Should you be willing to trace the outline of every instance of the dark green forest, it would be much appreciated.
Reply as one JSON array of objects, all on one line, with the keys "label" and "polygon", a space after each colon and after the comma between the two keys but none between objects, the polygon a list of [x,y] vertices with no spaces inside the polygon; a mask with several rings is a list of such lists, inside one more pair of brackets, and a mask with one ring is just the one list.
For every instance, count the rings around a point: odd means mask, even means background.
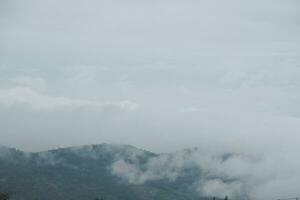
[{"label": "dark green forest", "polygon": [[151,158],[157,157],[159,155],[146,151],[140,150],[139,156],[132,160],[130,153],[136,151],[136,148],[128,146],[115,147],[113,151],[107,151],[107,145],[93,145],[91,146],[83,147],[75,150],[71,148],[58,149],[45,152],[33,153],[26,153],[15,149],[7,148],[0,158],[0,191],[6,193],[1,193],[1,199],[23,200],[64,200],[68,199],[73,200],[88,200],[92,199],[119,200],[152,200],[156,199],[163,200],[201,200],[210,199],[213,197],[207,197],[191,189],[192,183],[197,179],[201,179],[201,170],[192,168],[187,169],[185,175],[173,181],[163,179],[147,181],[142,184],[130,184],[111,173],[110,167],[117,157],[130,162],[138,162],[141,169],[143,169],[146,162]]}]

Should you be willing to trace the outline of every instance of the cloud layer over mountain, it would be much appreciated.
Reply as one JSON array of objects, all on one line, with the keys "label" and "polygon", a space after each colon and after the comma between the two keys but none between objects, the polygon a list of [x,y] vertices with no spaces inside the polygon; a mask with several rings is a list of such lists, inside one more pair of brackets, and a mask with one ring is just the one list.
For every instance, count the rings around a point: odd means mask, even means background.
[{"label": "cloud layer over mountain", "polygon": [[[113,163],[111,169],[112,173],[131,184],[143,184],[150,181],[167,180],[170,182],[181,182],[180,178],[185,177],[192,173],[192,178],[188,179],[184,179],[192,191],[196,191],[200,194],[206,196],[216,196],[221,198],[228,194],[233,199],[274,199],[280,197],[298,196],[298,187],[297,180],[300,176],[297,167],[288,166],[283,162],[289,162],[292,156],[296,156],[296,154],[281,154],[262,156],[235,154],[220,154],[215,152],[203,151],[196,149],[190,150],[180,151],[169,154],[163,154],[148,160],[145,166],[141,166],[136,160],[126,161],[120,158]],[[298,161],[291,164],[298,167]]]}]

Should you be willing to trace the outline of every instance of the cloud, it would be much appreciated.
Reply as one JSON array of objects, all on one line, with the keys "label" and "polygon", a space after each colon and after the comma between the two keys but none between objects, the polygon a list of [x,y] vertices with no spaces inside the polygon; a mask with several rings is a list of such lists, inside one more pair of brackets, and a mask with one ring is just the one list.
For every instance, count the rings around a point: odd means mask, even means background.
[{"label": "cloud", "polygon": [[138,104],[130,101],[111,102],[101,103],[103,102],[92,101],[73,99],[66,97],[53,97],[41,94],[38,93],[30,88],[26,87],[15,87],[17,88],[3,89],[0,90],[0,107],[8,109],[13,108],[17,108],[17,107],[31,110],[36,111],[53,111],[63,109],[83,109],[81,108],[88,109],[95,109],[99,111],[107,109],[115,110],[113,109],[128,111],[133,111],[138,108]]},{"label": "cloud", "polygon": [[176,180],[179,176],[183,175],[184,165],[184,160],[179,161],[166,155],[161,156],[157,157],[151,159],[146,163],[145,170],[142,170],[143,167],[136,162],[130,163],[127,162],[121,158],[116,161],[116,162],[112,164],[111,169],[112,174],[124,179],[132,184],[142,184],[148,181],[160,180],[165,179],[172,181]]},{"label": "cloud", "polygon": [[191,150],[179,151],[178,152],[167,154],[162,154],[149,159],[144,166],[136,162],[127,162],[123,159],[116,160],[111,167],[111,173],[132,184],[143,184],[149,181],[168,180],[166,181],[175,182],[181,178],[192,174],[192,178],[184,179],[186,182],[176,182],[180,184],[187,184],[193,190],[203,196],[211,196],[224,197],[224,195],[228,195],[232,197],[241,197],[238,195],[250,195],[243,190],[247,185],[249,183],[242,178],[249,173],[242,173],[238,175],[234,174],[236,170],[243,170],[242,166],[234,166],[229,169],[233,171],[227,171],[225,165],[229,162],[234,162],[237,160],[247,167],[252,164],[252,162],[246,161],[243,156],[231,155],[224,161],[223,155],[219,155],[212,152],[202,152],[196,149]]},{"label": "cloud", "polygon": [[118,0],[113,2],[105,1],[88,1],[83,4],[79,2],[74,2],[70,5],[70,0],[45,2],[30,1],[23,3],[17,0],[2,3],[6,12],[1,12],[1,37],[3,41],[1,58],[3,63],[19,66],[25,63],[31,66],[41,66],[36,68],[51,68],[55,66],[97,64],[95,65],[124,66],[139,66],[151,63],[164,61],[182,63],[186,65],[197,64],[209,56],[214,64],[219,61],[226,62],[231,65],[226,58],[238,55],[256,55],[262,53],[269,55],[280,52],[284,49],[284,53],[298,51],[295,42],[299,42],[298,35],[299,31],[297,27],[298,11],[298,4],[294,1],[251,1],[251,3],[235,0],[229,2],[209,1],[197,1],[191,0],[183,2],[177,1],[131,1],[126,4]]},{"label": "cloud", "polygon": [[235,183],[237,182],[229,183],[224,183],[222,180],[216,179],[213,180],[205,181],[199,190],[199,192],[207,196],[214,196],[222,198],[224,195],[225,194],[231,197],[235,197],[237,194],[241,189],[241,183]]},{"label": "cloud", "polygon": [[[264,156],[260,155],[230,154],[224,154],[211,151],[204,151],[197,149],[192,150],[188,150],[167,154],[162,154],[148,159],[144,166],[136,162],[127,162],[123,159],[119,158],[112,164],[110,169],[112,174],[131,184],[143,184],[152,181],[156,181],[165,180],[179,184],[184,184],[188,185],[190,189],[196,192],[202,196],[212,196],[223,197],[226,195],[233,199],[269,199],[287,196],[297,196],[298,188],[296,181],[300,176],[299,172],[295,169],[300,166],[298,161],[291,161],[291,156],[297,156],[294,154],[268,154]],[[187,179],[180,179],[183,177],[190,177]],[[284,159],[285,155],[289,158]]]},{"label": "cloud", "polygon": [[[14,87],[12,88],[0,89],[0,118],[1,124],[0,128],[1,136],[1,143],[10,146],[17,147],[23,149],[38,150],[47,149],[51,147],[79,145],[85,144],[107,142],[113,142],[111,138],[118,134],[113,134],[112,130],[118,128],[117,124],[125,120],[135,113],[139,112],[140,104],[126,100],[107,101],[93,100],[85,100],[61,96],[57,96],[49,95],[39,92],[27,87]],[[34,139],[40,142],[32,143]]]}]

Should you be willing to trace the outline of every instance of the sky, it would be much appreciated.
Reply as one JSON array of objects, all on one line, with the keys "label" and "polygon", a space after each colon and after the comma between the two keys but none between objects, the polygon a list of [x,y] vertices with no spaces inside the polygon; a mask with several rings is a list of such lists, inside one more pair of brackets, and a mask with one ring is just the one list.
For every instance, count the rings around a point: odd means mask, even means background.
[{"label": "sky", "polygon": [[156,152],[167,152],[194,146],[221,151],[248,152],[255,154],[293,153],[300,150],[298,146],[300,126],[300,36],[300,3],[296,0],[213,1],[143,0],[82,1],[60,0],[43,1],[33,0],[0,0],[0,144],[30,151],[38,151],[53,148],[85,144],[110,143],[128,144]]}]

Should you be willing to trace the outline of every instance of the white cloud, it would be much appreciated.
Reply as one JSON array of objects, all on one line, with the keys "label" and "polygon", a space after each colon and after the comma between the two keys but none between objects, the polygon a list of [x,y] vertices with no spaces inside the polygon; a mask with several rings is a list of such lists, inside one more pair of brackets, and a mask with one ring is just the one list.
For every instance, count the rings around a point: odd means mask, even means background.
[{"label": "white cloud", "polygon": [[103,102],[84,100],[73,99],[66,97],[53,97],[45,95],[38,93],[30,88],[26,87],[15,87],[17,88],[4,89],[0,89],[0,107],[8,109],[11,108],[20,108],[27,109],[35,111],[53,111],[63,109],[67,110],[78,109],[82,109],[82,108],[99,111],[107,109],[114,109],[128,111],[133,111],[137,109],[139,105],[136,103],[128,101],[112,102]]},{"label": "white cloud", "polygon": [[9,86],[12,87],[26,87],[32,89],[36,91],[45,91],[47,88],[47,84],[45,80],[39,77],[20,76],[19,76],[15,77],[13,77],[9,82]]},{"label": "white cloud", "polygon": [[220,197],[220,198],[224,197],[224,194],[232,198],[232,197],[236,197],[234,196],[241,191],[241,183],[236,182],[230,183],[223,183],[225,182],[219,179],[215,179],[213,180],[209,180],[204,182],[199,191],[201,193],[206,196],[213,196]]},{"label": "white cloud", "polygon": [[[237,198],[263,199],[271,199],[288,196],[297,196],[298,188],[297,180],[299,179],[300,175],[298,171],[300,164],[295,153],[286,153],[278,154],[278,153],[262,155],[229,154],[225,161],[222,153],[210,151],[204,151],[195,149],[187,151],[180,151],[169,154],[163,154],[150,158],[143,167],[136,161],[127,162],[121,158],[117,159],[111,166],[111,173],[120,178],[127,181],[131,184],[143,184],[149,181],[166,180],[173,182],[189,173],[194,173],[193,178],[183,184],[189,184],[190,188],[202,195],[207,196],[214,196],[223,198],[226,195],[233,199]],[[200,172],[199,176],[194,172]]]}]

